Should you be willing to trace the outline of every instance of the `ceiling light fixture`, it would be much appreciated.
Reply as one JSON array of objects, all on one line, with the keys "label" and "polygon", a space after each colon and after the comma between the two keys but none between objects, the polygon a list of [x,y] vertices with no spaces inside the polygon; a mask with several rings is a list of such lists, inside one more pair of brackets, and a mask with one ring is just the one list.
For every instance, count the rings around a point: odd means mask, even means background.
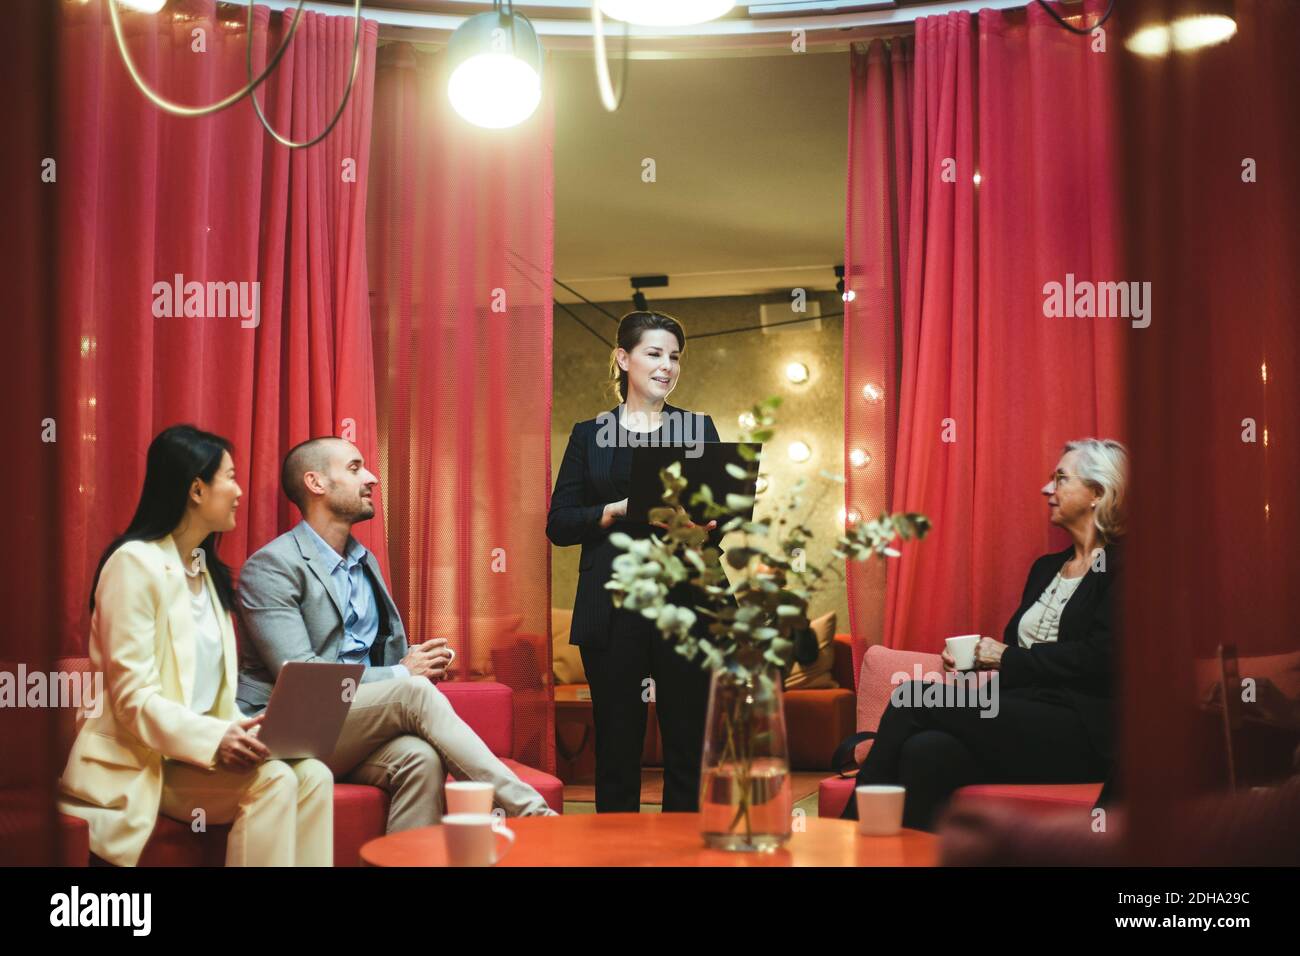
[{"label": "ceiling light fixture", "polygon": [[447,52],[451,74],[448,86],[448,96],[456,113],[469,122],[482,128],[503,129],[519,125],[533,115],[541,101],[543,52],[537,33],[527,16],[514,10],[513,0],[494,0],[492,11],[473,16],[464,21],[452,35]]}]

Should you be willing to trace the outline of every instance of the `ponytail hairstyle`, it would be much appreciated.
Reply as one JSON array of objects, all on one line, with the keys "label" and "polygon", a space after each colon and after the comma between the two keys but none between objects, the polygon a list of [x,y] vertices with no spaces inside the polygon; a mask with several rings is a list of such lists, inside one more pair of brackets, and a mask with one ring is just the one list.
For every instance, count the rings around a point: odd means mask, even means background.
[{"label": "ponytail hairstyle", "polygon": [[[616,338],[616,345],[629,353],[637,346],[645,332],[654,329],[663,329],[674,335],[678,342],[679,350],[684,350],[686,340],[684,328],[679,320],[663,312],[651,311],[632,311],[621,317]],[[628,383],[627,373],[618,366],[615,353],[611,352],[609,388],[620,404],[627,401]]]},{"label": "ponytail hairstyle", "polygon": [[[124,544],[131,541],[152,541],[166,537],[180,524],[186,512],[191,485],[196,478],[211,482],[220,466],[224,453],[232,451],[232,444],[223,437],[183,424],[169,427],[155,437],[148,449],[144,482],[135,514],[126,530],[109,545],[100,558],[92,583],[89,605],[92,612],[95,606],[94,596],[103,567],[113,553]],[[219,599],[226,612],[234,611],[234,591],[230,570],[217,556],[218,534],[212,533],[200,544]]]}]

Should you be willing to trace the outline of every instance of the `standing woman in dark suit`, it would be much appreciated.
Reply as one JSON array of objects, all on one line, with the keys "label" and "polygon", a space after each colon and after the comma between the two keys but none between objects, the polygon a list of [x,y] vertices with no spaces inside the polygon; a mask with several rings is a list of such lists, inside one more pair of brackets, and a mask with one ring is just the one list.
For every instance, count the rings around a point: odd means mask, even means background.
[{"label": "standing woman in dark suit", "polygon": [[[711,418],[666,404],[666,399],[678,383],[685,333],[678,320],[659,312],[635,311],[621,318],[610,368],[610,384],[620,403],[615,409],[573,426],[552,495],[547,526],[548,539],[557,546],[582,545],[570,643],[579,647],[592,695],[596,759],[596,812],[639,812],[640,803],[640,758],[645,736],[648,700],[655,700],[664,751],[664,812],[698,810],[703,731],[706,717],[709,676],[698,660],[686,660],[648,618],[612,605],[612,592],[603,586],[611,579],[613,559],[623,552],[608,540],[614,529],[642,539],[655,532],[650,524],[626,520],[633,445],[677,445],[720,440]],[[685,583],[669,593],[669,602],[687,606],[701,602],[698,590]],[[713,520],[706,525],[708,544],[716,547],[722,536]],[[696,624],[707,634],[707,618]]]}]

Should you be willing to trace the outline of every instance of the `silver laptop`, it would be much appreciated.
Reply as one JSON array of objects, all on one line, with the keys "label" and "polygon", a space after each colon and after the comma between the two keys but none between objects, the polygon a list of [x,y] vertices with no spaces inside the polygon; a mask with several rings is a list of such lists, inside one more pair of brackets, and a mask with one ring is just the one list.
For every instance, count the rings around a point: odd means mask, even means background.
[{"label": "silver laptop", "polygon": [[282,667],[268,703],[265,719],[258,729],[258,738],[269,748],[271,759],[326,758],[332,754],[364,670],[363,664],[312,662],[287,662]]}]

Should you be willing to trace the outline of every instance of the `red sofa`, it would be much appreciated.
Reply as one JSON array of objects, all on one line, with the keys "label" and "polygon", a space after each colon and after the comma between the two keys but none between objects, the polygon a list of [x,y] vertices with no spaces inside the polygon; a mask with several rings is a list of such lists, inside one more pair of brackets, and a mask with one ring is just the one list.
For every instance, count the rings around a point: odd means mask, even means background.
[{"label": "red sofa", "polygon": [[[513,692],[506,685],[493,682],[446,682],[438,685],[461,717],[477,732],[492,751],[523,780],[538,790],[555,812],[563,812],[563,783],[556,777],[512,760],[513,720]],[[358,866],[360,848],[365,842],[384,834],[388,808],[387,792],[368,785],[338,783],[334,784],[334,866]],[[204,833],[194,833],[187,824],[161,815],[138,863],[142,866],[223,866],[228,825],[213,825]],[[62,861],[74,865],[102,862],[90,854],[87,825],[79,818],[60,813],[64,839]],[[70,709],[60,714],[60,766],[67,759],[75,731],[75,714]],[[85,658],[63,658],[55,666],[63,672],[82,672],[89,669],[89,659]]]},{"label": "red sofa", "polygon": [[[1015,785],[988,784],[961,788],[953,797],[964,806],[993,804],[1010,807],[1020,813],[1039,814],[1067,811],[1083,814],[1089,813],[1101,791],[1102,782],[1069,784]],[[942,673],[941,655],[889,649],[879,645],[868,648],[863,660],[857,688],[857,729],[876,730],[893,686],[890,678],[901,671],[911,679],[918,664],[922,674]],[[839,817],[853,795],[854,779],[835,776],[822,780],[819,786],[818,817]],[[860,763],[872,744],[868,740],[858,747],[857,756]]]}]

